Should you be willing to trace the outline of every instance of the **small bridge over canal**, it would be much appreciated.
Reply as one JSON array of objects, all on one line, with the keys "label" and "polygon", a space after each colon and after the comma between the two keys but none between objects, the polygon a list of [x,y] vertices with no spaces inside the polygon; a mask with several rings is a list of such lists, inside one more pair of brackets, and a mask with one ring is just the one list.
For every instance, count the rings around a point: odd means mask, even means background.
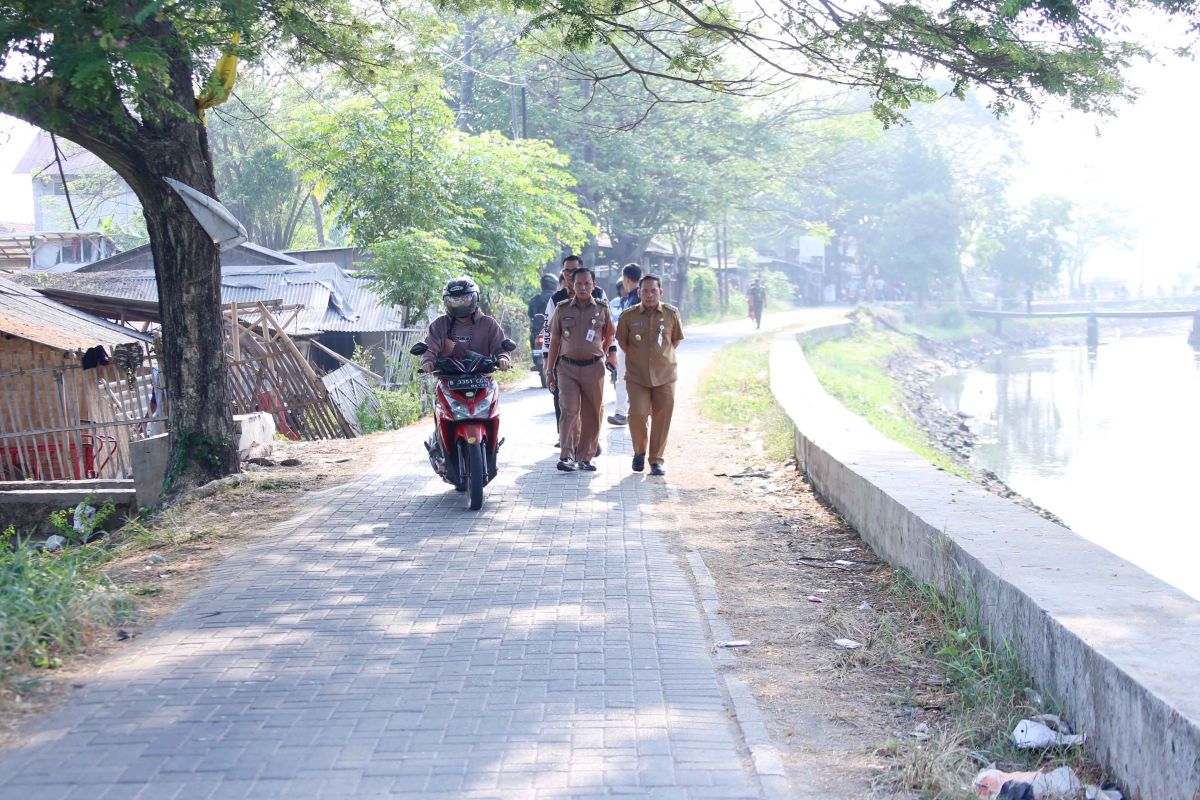
[{"label": "small bridge over canal", "polygon": [[996,334],[1001,336],[1004,319],[1048,319],[1081,318],[1087,320],[1087,343],[1089,347],[1099,346],[1099,319],[1138,319],[1193,318],[1193,325],[1187,341],[1193,346],[1200,348],[1200,308],[1190,309],[1118,310],[1104,309],[1039,311],[1024,312],[1020,311],[1003,311],[979,309],[968,309],[968,313],[977,318],[994,320]]}]

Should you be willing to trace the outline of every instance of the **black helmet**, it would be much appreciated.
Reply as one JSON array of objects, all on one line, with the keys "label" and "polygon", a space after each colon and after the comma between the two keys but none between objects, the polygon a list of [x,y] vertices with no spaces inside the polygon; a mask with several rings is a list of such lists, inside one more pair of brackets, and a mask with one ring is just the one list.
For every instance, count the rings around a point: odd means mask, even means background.
[{"label": "black helmet", "polygon": [[451,280],[446,284],[443,294],[443,301],[448,314],[458,318],[466,318],[475,313],[479,306],[479,290],[477,284],[467,276]]},{"label": "black helmet", "polygon": [[558,286],[558,280],[553,274],[542,274],[540,281],[541,289],[544,291],[555,291]]}]

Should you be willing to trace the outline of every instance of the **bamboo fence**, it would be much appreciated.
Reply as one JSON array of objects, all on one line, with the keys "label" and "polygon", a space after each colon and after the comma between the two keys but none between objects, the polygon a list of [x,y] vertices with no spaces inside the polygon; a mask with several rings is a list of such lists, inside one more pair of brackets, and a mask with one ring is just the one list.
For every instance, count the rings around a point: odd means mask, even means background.
[{"label": "bamboo fence", "polygon": [[262,303],[234,303],[225,306],[225,324],[227,335],[227,363],[234,413],[241,414],[263,411],[273,414],[279,432],[291,439],[306,440],[354,437],[354,428],[332,400],[326,387],[312,365],[285,331],[303,307]]},{"label": "bamboo fence", "polygon": [[130,374],[113,363],[84,370],[80,362],[57,350],[13,339],[0,352],[0,479],[70,480],[131,478],[129,443],[166,431],[166,399],[161,388],[153,383],[157,372],[152,358],[147,358]]}]

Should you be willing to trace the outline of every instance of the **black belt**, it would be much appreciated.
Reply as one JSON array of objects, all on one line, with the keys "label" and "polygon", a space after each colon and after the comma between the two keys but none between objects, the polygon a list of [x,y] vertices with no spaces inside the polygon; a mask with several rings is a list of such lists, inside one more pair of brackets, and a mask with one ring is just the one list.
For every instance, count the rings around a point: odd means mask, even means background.
[{"label": "black belt", "polygon": [[597,356],[590,359],[583,360],[573,359],[565,356],[561,356],[561,359],[573,365],[582,367],[585,366],[589,366],[601,360],[602,356]]}]

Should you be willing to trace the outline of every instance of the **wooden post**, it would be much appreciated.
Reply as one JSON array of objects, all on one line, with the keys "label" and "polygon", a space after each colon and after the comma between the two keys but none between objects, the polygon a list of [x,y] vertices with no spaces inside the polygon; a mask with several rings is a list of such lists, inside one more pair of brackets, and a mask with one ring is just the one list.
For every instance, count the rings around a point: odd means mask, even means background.
[{"label": "wooden post", "polygon": [[1099,343],[1099,339],[1098,318],[1094,315],[1089,315],[1087,319],[1087,347],[1098,347]]}]

